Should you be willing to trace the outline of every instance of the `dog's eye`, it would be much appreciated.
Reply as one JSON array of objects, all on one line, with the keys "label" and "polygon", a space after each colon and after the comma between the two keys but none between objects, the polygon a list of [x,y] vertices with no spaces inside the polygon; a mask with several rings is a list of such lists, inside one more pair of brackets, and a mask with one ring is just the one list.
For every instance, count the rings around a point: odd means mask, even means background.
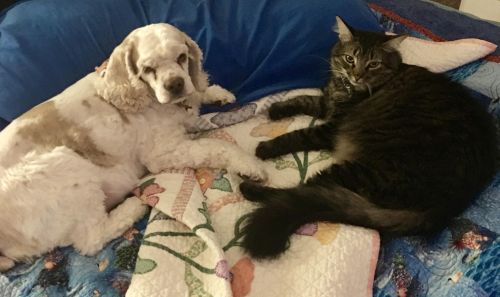
[{"label": "dog's eye", "polygon": [[181,65],[185,63],[187,59],[187,55],[184,53],[182,53],[182,55],[181,53],[177,59],[177,63]]},{"label": "dog's eye", "polygon": [[151,67],[147,66],[146,65],[143,69],[143,73],[147,74],[154,73],[155,73],[155,69]]}]

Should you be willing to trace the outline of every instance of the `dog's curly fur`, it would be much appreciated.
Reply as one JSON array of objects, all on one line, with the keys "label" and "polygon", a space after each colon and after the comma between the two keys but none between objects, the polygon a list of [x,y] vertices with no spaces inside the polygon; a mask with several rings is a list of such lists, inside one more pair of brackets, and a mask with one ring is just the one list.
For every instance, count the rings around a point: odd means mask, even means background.
[{"label": "dog's curly fur", "polygon": [[[200,103],[234,102],[234,95],[217,85],[209,86],[207,76],[201,68],[202,53],[194,41],[174,27],[167,24],[154,24],[134,30],[113,52],[104,74],[91,73],[57,96],[31,110],[16,120],[0,133],[0,256],[0,271],[9,269],[14,263],[49,251],[57,246],[73,245],[83,254],[90,255],[102,248],[105,243],[121,234],[146,212],[146,207],[137,198],[123,199],[148,170],[155,173],[167,168],[223,167],[241,174],[259,179],[266,178],[261,162],[235,145],[215,139],[194,139],[185,131],[195,120]],[[185,105],[193,106],[189,112]]]}]

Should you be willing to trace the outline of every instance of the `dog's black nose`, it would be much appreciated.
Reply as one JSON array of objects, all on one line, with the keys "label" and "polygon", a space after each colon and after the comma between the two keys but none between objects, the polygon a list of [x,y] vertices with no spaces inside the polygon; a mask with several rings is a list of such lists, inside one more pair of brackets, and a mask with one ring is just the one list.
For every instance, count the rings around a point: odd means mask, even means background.
[{"label": "dog's black nose", "polygon": [[171,79],[168,84],[165,85],[165,88],[171,93],[175,95],[177,95],[181,94],[184,88],[184,82],[183,78],[179,77],[175,77]]}]

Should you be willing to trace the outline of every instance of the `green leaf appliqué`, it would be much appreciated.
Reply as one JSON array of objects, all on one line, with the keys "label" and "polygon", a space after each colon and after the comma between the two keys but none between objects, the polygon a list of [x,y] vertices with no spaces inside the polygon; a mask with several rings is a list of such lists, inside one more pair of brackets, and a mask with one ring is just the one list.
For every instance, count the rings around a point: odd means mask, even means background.
[{"label": "green leaf appliqu\u00e9", "polygon": [[212,186],[209,188],[227,192],[233,192],[231,185],[228,179],[224,177],[222,177],[222,178],[214,180]]},{"label": "green leaf appliqu\u00e9", "polygon": [[154,261],[149,259],[143,259],[139,257],[138,256],[134,273],[137,274],[144,274],[149,272],[155,269],[157,265],[158,264]]}]

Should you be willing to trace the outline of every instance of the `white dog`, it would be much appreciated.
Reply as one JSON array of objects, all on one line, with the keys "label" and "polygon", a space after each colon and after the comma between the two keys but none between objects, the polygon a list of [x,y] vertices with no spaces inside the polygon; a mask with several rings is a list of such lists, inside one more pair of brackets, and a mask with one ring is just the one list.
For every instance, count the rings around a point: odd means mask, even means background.
[{"label": "white dog", "polygon": [[200,104],[218,101],[225,103],[234,102],[234,96],[219,86],[208,86],[207,76],[201,68],[202,52],[192,39],[174,27],[166,24],[155,24],[133,30],[113,52],[104,74],[91,73],[57,96],[27,112],[0,133],[0,271],[8,269],[16,262],[40,255],[58,246],[74,245],[82,254],[91,255],[97,252],[110,240],[120,235],[145,213],[146,208],[139,199],[131,198],[121,203],[142,176],[148,171],[156,173],[166,168],[200,167],[204,166],[227,169],[255,179],[265,179],[262,163],[235,145],[214,139],[191,139],[186,132],[186,126],[192,124]]}]

